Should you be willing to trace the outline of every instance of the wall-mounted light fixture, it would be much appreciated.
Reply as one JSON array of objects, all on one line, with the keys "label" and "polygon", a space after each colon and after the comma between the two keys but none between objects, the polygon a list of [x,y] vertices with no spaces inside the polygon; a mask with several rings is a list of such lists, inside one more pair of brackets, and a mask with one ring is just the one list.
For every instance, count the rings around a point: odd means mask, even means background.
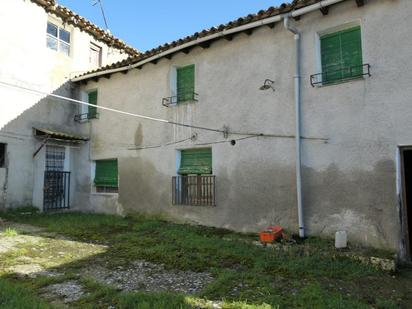
[{"label": "wall-mounted light fixture", "polygon": [[264,83],[260,88],[259,86],[259,90],[264,90],[273,89],[271,90],[275,91],[274,85],[274,81],[269,79],[265,79]]}]

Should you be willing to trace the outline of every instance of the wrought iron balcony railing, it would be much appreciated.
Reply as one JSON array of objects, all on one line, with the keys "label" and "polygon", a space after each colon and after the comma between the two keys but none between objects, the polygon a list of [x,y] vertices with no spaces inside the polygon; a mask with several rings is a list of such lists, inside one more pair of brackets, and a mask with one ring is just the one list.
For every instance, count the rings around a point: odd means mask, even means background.
[{"label": "wrought iron balcony railing", "polygon": [[310,75],[310,81],[313,88],[317,85],[326,85],[359,78],[366,76],[371,76],[370,69],[370,64],[363,64],[361,65],[341,68],[337,70],[327,70],[321,73]]},{"label": "wrought iron balcony railing", "polygon": [[183,91],[179,92],[179,90],[177,96],[166,97],[162,99],[162,105],[167,107],[175,105],[179,103],[191,101],[198,101],[198,94],[192,90],[188,91]]},{"label": "wrought iron balcony railing", "polygon": [[176,176],[172,177],[172,201],[173,205],[207,206],[215,206],[215,193],[216,177],[213,175],[196,175],[192,176]]},{"label": "wrought iron balcony railing", "polygon": [[84,122],[91,119],[97,119],[99,118],[99,114],[97,113],[84,113],[82,114],[78,114],[74,116],[74,121],[79,122]]}]

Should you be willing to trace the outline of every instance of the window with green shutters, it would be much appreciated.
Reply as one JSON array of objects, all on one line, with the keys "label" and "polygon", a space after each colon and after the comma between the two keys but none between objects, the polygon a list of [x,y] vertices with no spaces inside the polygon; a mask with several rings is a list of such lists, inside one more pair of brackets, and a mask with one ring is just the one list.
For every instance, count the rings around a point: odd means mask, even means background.
[{"label": "window with green shutters", "polygon": [[180,67],[176,69],[176,85],[177,99],[177,103],[194,100],[195,98],[195,65],[187,65],[189,66]]},{"label": "window with green shutters", "polygon": [[193,174],[212,174],[212,150],[209,148],[205,148],[203,149],[190,149],[181,151],[181,158],[180,167],[178,173],[182,175]]},{"label": "window with green shutters", "polygon": [[[97,91],[93,91],[88,93],[88,103],[92,104],[97,105]],[[97,118],[97,108],[93,106],[88,106],[88,119],[92,119]]]},{"label": "window with green shutters", "polygon": [[363,64],[362,56],[361,35],[361,28],[359,26],[326,35],[320,37],[321,49],[322,75],[323,83],[331,83],[338,82],[343,80],[361,77],[363,72],[362,64]]},{"label": "window with green shutters", "polygon": [[[112,159],[108,160],[99,160],[95,161],[95,176],[94,183],[96,187],[98,192],[107,191],[113,191],[113,189],[117,190],[118,186],[118,163],[116,159]],[[108,190],[108,188],[112,188]]]}]

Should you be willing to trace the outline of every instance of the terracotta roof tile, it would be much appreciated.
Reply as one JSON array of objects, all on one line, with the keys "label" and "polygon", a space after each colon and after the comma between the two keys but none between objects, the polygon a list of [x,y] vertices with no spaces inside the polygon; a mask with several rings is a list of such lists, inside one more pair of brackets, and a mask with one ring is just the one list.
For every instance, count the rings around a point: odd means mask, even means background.
[{"label": "terracotta roof tile", "polygon": [[94,73],[102,72],[107,70],[120,68],[125,66],[134,64],[161,53],[194,40],[208,36],[217,32],[230,29],[253,22],[278,15],[287,13],[294,10],[320,2],[322,0],[295,0],[290,3],[283,3],[278,7],[274,7],[272,6],[265,10],[261,10],[255,14],[250,14],[244,17],[241,17],[233,21],[203,30],[181,39],[164,44],[145,52],[126,59],[101,68],[83,73],[79,77]]}]

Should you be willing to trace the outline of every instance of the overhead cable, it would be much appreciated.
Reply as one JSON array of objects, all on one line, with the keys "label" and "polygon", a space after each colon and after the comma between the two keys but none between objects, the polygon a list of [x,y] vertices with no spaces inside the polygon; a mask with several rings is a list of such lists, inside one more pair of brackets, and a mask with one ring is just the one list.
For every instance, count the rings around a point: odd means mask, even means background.
[{"label": "overhead cable", "polygon": [[[151,121],[163,123],[176,126],[191,128],[200,130],[209,131],[220,133],[227,135],[240,135],[269,137],[280,138],[286,138],[291,139],[295,137],[294,135],[270,134],[265,133],[247,132],[243,132],[229,131],[226,129],[218,129],[212,128],[172,121],[160,118],[153,117],[129,112],[90,103],[51,93],[14,84],[8,83],[9,82],[0,81],[0,85],[2,85],[13,88],[16,88],[39,95],[49,96],[52,97],[75,104],[79,104],[87,106],[95,107],[95,108],[134,117]],[[310,137],[300,137],[303,139],[311,140],[315,140],[327,142],[329,140],[326,138]]]}]

